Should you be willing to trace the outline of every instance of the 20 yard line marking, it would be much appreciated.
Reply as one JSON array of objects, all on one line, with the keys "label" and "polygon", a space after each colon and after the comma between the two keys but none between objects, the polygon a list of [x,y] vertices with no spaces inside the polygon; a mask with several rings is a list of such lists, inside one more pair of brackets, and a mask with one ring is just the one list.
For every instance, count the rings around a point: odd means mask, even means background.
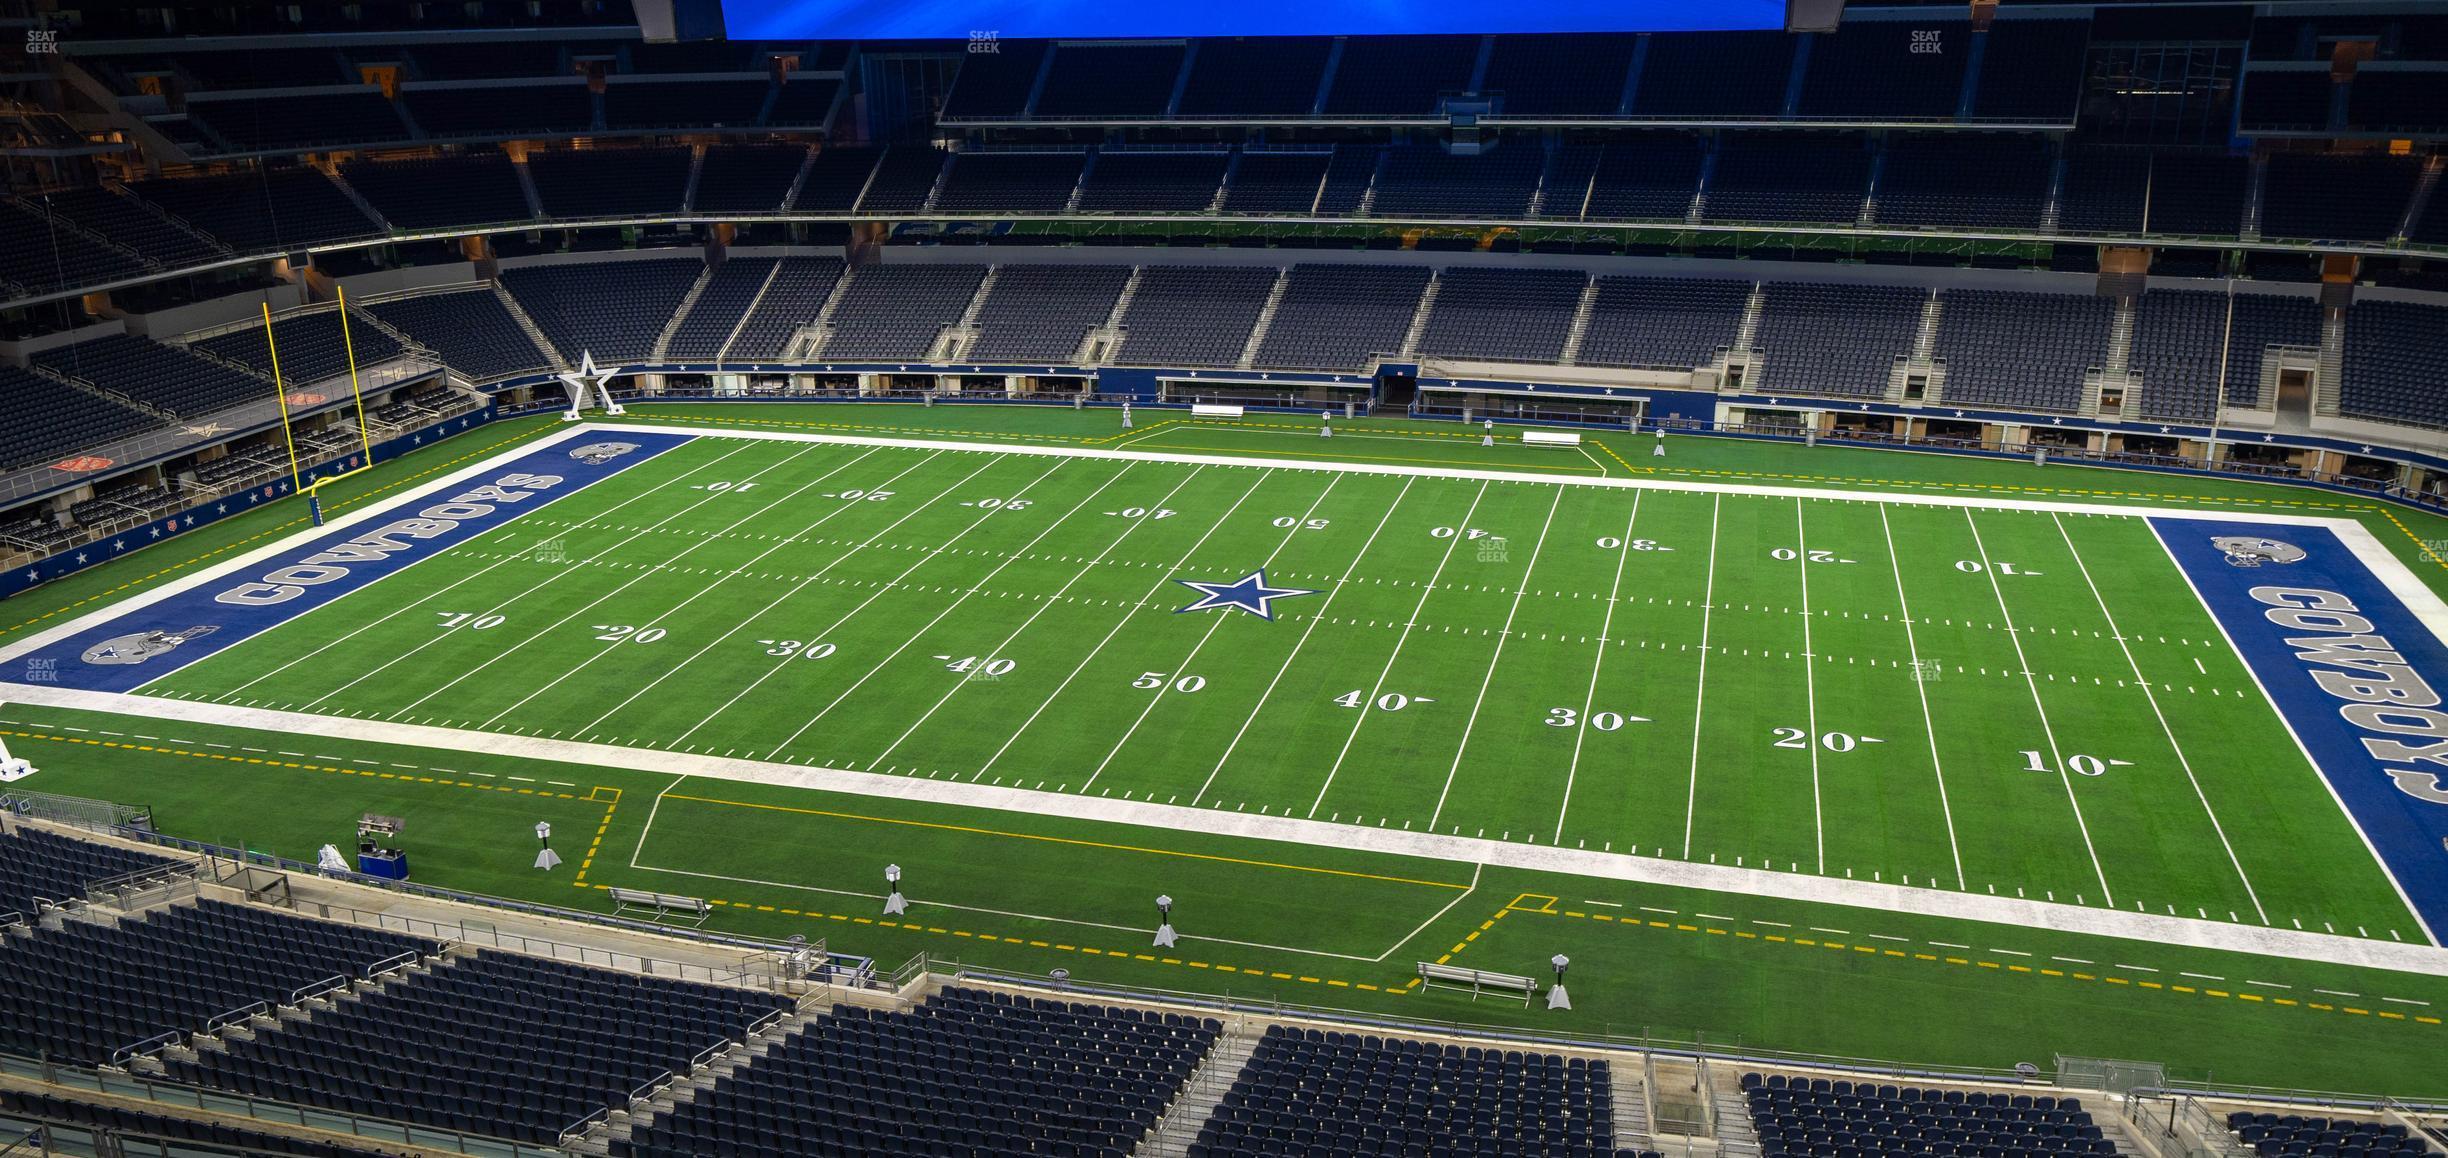
[{"label": "20 yard line marking", "polygon": [[1968,886],[1962,863],[1958,837],[1952,821],[1951,806],[1935,734],[1911,612],[1900,571],[1900,563],[1894,545],[1886,504],[1880,503],[1879,509],[1885,541],[1896,586],[1903,623],[1914,670],[1914,683],[1922,714],[1950,845],[1950,850],[1957,873],[1959,890]]},{"label": "20 yard line marking", "polygon": [[1447,539],[1447,546],[1406,623],[1388,660],[1358,710],[1358,715],[1307,814],[1311,819],[1319,808],[1374,707],[1417,621],[1455,549],[1466,536],[1463,532],[1484,496],[1489,483],[1483,481],[1461,520],[1455,524],[1456,533]]},{"label": "20 yard line marking", "polygon": [[[1083,794],[1092,786],[1172,688],[1171,680],[1159,685],[1147,704],[1082,785],[1080,790]],[[1260,566],[1261,571],[1281,554],[1301,532],[1301,528],[1345,476],[1337,474],[1311,501],[1274,549],[1270,551]],[[1171,669],[1178,672],[1192,670],[1198,654],[1227,620],[1226,614],[1218,613],[1212,617],[1208,628],[1181,661]]]},{"label": "20 yard line marking", "polygon": [[2142,670],[2105,599],[2084,562],[2060,516],[2052,512],[2051,517],[2117,641],[2179,764],[2192,787],[2263,924],[2269,924],[2269,918],[2235,851],[2157,700],[2149,678]]},{"label": "20 yard line marking", "polygon": [[1612,615],[1621,591],[1621,585],[1640,508],[1641,492],[1636,491],[1623,538],[1625,546],[1620,549],[1596,651],[1588,690],[1580,718],[1584,725],[1576,728],[1573,749],[1553,840],[1560,845],[1583,747],[1588,731],[1586,723],[1593,708],[1608,643],[1611,638]]},{"label": "20 yard line marking", "polygon": [[1466,754],[1479,712],[1485,701],[1524,596],[1529,591],[1539,557],[1559,506],[1563,488],[1555,488],[1555,493],[1521,582],[1514,595],[1478,692],[1468,716],[1452,762],[1432,813],[1429,828],[1434,830]]},{"label": "20 yard line marking", "polygon": [[1803,499],[1796,498],[1797,555],[1804,643],[1802,654],[1806,689],[1806,721],[1810,732],[1805,742],[1811,768],[1814,814],[1814,838],[1818,872],[1825,874],[1824,830],[1819,753],[1819,731],[1816,725],[1815,675],[1810,618],[1808,570],[1810,564]]},{"label": "20 yard line marking", "polygon": [[1699,763],[1701,730],[1705,700],[1705,685],[1708,661],[1715,563],[1718,550],[1718,527],[1723,495],[1713,498],[1710,537],[1710,550],[1702,604],[1703,616],[1691,751],[1690,777],[1687,796],[1683,857],[1688,860],[1691,854]]},{"label": "20 yard line marking", "polygon": [[1988,580],[2007,628],[2007,634],[2017,654],[2018,666],[2023,672],[2053,760],[2056,764],[2088,855],[2092,862],[2107,905],[2114,908],[2115,900],[2094,845],[2047,713],[2030,666],[2020,642],[2020,635],[1996,578],[1996,568],[1987,553],[1971,509],[1966,507],[1964,513],[1980,556],[1981,570]]},{"label": "20 yard line marking", "polygon": [[1290,651],[1190,802],[1193,807],[1198,806],[1255,721],[1319,624],[1326,621],[1335,599],[1350,582],[1380,534],[1415,482],[1415,477],[1405,479],[1402,489],[1387,504],[1379,520],[1349,565],[1327,593],[1327,598],[1306,625]]}]

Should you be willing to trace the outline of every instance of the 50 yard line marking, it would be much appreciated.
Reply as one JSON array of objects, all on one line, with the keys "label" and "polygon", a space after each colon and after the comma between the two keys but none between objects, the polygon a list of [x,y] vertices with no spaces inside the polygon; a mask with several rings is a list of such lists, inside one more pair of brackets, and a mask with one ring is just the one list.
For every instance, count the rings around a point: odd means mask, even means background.
[{"label": "50 yard line marking", "polygon": [[1456,532],[1447,541],[1447,546],[1427,583],[1386,663],[1359,709],[1357,717],[1307,814],[1311,819],[1319,808],[1360,732],[1375,708],[1376,703],[1427,601],[1436,589],[1439,580],[1454,551],[1466,536],[1466,530],[1490,483],[1482,482],[1461,520],[1455,524]]},{"label": "50 yard line marking", "polygon": [[2114,908],[2115,901],[2091,837],[2044,704],[2020,641],[2020,635],[1996,578],[1996,568],[1987,553],[1971,509],[1966,507],[1964,513],[1980,557],[1981,569],[1992,589],[2032,697],[2053,760],[2056,764],[2088,855],[2093,865],[2107,905]]},{"label": "50 yard line marking", "polygon": [[1805,743],[1810,761],[1814,812],[1814,838],[1818,873],[1825,874],[1824,829],[1819,757],[1820,735],[1816,725],[1815,673],[1810,616],[1808,569],[1811,563],[1807,540],[1804,500],[1796,498],[1797,564],[1800,581],[1802,621],[1804,644],[1802,655],[1806,690],[1806,719],[1809,730]]},{"label": "50 yard line marking", "polygon": [[[1147,704],[1082,785],[1080,791],[1084,794],[1095,782],[1173,687],[1172,681],[1167,681],[1159,686]],[[1273,562],[1301,531],[1303,524],[1325,500],[1345,476],[1338,474],[1311,501],[1260,566],[1260,571]],[[1196,657],[1227,619],[1223,613],[1212,616],[1209,627],[1180,662],[1170,669],[1177,672],[1193,670]]]},{"label": "50 yard line marking", "polygon": [[2269,924],[2269,918],[2236,853],[2155,696],[2150,679],[2143,671],[2072,539],[2060,516],[2052,512],[2051,517],[2117,641],[2179,764],[2190,783],[2262,923]]},{"label": "50 yard line marking", "polygon": [[985,774],[1097,657],[1108,643],[1119,634],[1142,604],[1164,590],[1190,559],[1231,517],[1261,485],[1277,472],[1271,467],[1264,469],[1257,479],[1225,511],[1132,606],[1127,607],[1109,630],[1057,685],[1053,691],[977,770],[972,779],[973,783],[984,778]]},{"label": "50 yard line marking", "polygon": [[1710,650],[1710,631],[1715,563],[1718,551],[1718,532],[1722,498],[1721,494],[1713,498],[1710,537],[1710,550],[1702,603],[1703,615],[1698,676],[1696,681],[1694,723],[1692,732],[1690,777],[1687,795],[1683,858],[1690,859],[1693,832],[1707,666]]},{"label": "50 yard line marking", "polygon": [[1412,477],[1405,479],[1402,489],[1387,504],[1379,520],[1345,571],[1336,581],[1318,610],[1310,619],[1292,648],[1190,802],[1193,807],[1198,805],[1255,721],[1319,624],[1324,621],[1336,598],[1351,581],[1361,563],[1417,479]]},{"label": "50 yard line marking", "polygon": [[1623,538],[1625,546],[1620,550],[1606,607],[1589,685],[1580,718],[1584,725],[1576,728],[1573,749],[1555,831],[1554,843],[1561,844],[1579,762],[1588,730],[1586,723],[1593,708],[1607,647],[1611,640],[1612,615],[1621,593],[1621,584],[1639,511],[1642,492],[1636,491]]},{"label": "50 yard line marking", "polygon": [[1967,887],[1958,838],[1952,819],[1951,808],[1921,666],[1913,620],[1900,571],[1900,562],[1895,551],[1886,503],[1878,506],[1908,644],[1914,670],[1914,681],[1946,825],[1951,854],[1957,874],[1959,889]]},{"label": "50 yard line marking", "polygon": [[1476,720],[1493,680],[1524,596],[1528,593],[1540,553],[1550,531],[1564,488],[1555,488],[1554,496],[1520,583],[1516,589],[1479,690],[1474,701],[1429,823],[1431,831],[1435,828],[1467,751]]}]

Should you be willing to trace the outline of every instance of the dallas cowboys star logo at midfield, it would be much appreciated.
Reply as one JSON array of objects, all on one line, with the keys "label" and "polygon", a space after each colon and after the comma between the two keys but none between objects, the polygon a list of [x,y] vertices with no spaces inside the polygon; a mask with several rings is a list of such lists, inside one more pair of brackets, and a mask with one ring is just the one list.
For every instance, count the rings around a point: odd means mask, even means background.
[{"label": "dallas cowboys star logo at midfield", "polygon": [[1177,614],[1228,607],[1238,609],[1266,620],[1272,620],[1271,602],[1277,599],[1318,593],[1312,590],[1268,586],[1262,568],[1230,583],[1176,580],[1180,584],[1200,592],[1201,598],[1191,605],[1178,609]]}]

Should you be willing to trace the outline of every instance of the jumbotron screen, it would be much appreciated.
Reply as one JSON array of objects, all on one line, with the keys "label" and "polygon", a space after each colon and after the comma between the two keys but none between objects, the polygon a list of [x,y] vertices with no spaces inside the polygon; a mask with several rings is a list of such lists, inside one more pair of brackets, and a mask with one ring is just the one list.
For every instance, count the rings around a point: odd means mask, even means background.
[{"label": "jumbotron screen", "polygon": [[1783,0],[1552,0],[1494,5],[1404,0],[1322,2],[1311,0],[928,0],[723,0],[727,35],[742,39],[1048,38],[1721,30],[1783,27]]}]

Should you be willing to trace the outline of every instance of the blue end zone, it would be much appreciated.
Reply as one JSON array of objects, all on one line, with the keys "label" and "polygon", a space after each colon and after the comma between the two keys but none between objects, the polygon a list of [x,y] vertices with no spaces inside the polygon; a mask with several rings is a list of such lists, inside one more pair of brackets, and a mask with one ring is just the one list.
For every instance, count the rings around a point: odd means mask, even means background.
[{"label": "blue end zone", "polygon": [[10,682],[47,684],[95,691],[128,692],[433,556],[691,440],[692,435],[624,432],[559,442],[460,482],[401,499],[342,529],[333,530],[251,566],[140,608],[25,655],[4,677]]},{"label": "blue end zone", "polygon": [[2225,630],[2437,943],[2439,930],[2448,929],[2448,721],[2435,689],[2448,684],[2448,647],[2409,611],[2334,534],[2325,528],[2152,517],[2149,521]]}]

